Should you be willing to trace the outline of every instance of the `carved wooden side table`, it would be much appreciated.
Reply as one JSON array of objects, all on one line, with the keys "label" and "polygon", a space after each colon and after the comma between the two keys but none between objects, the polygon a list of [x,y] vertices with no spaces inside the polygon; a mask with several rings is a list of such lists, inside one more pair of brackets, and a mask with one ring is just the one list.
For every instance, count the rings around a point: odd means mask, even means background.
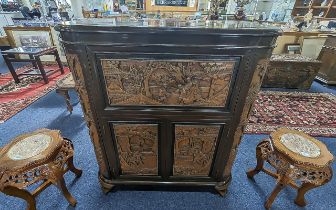
[{"label": "carved wooden side table", "polygon": [[70,74],[64,78],[60,80],[56,83],[57,88],[56,89],[56,93],[57,93],[63,96],[65,99],[67,107],[67,109],[71,114],[73,110],[73,108],[70,102],[69,90],[75,89],[75,83],[72,75]]},{"label": "carved wooden side table", "polygon": [[[73,146],[70,140],[61,137],[60,131],[54,130],[43,129],[30,133],[21,135],[17,137],[9,144],[3,147],[0,152],[0,191],[8,195],[21,198],[27,201],[28,207],[27,209],[32,210],[36,209],[36,204],[35,197],[39,194],[46,188],[52,184],[58,187],[63,193],[65,197],[72,206],[75,206],[77,202],[72,196],[67,189],[63,176],[68,170],[74,173],[77,177],[81,177],[82,171],[74,167],[73,162],[73,157],[74,153]],[[40,181],[44,182],[32,192],[28,192],[25,188]]]},{"label": "carved wooden side table", "polygon": [[[333,156],[323,143],[309,136],[302,132],[282,128],[272,133],[270,139],[267,139],[259,143],[256,149],[257,165],[254,169],[247,172],[247,176],[251,178],[261,171],[277,179],[277,184],[273,191],[265,203],[265,208],[268,209],[270,208],[277,195],[284,187],[288,185],[298,190],[298,193],[294,203],[300,206],[305,206],[306,204],[304,196],[307,191],[325,184],[331,180],[332,176],[332,169],[330,165],[333,160]],[[264,161],[266,161],[276,169],[276,173],[264,168]],[[301,187],[296,184],[298,181],[302,183]]]}]

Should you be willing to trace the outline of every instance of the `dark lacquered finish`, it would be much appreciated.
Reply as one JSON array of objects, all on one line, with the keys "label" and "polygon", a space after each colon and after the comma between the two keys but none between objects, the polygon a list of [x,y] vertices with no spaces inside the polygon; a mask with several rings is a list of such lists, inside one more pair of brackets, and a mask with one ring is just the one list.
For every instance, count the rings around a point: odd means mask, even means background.
[{"label": "dark lacquered finish", "polygon": [[[181,185],[214,186],[219,193],[224,194],[231,177],[231,169],[242,132],[255,97],[260,87],[262,77],[264,73],[266,60],[270,55],[279,30],[265,28],[254,23],[236,22],[226,22],[209,23],[205,26],[191,24],[187,27],[179,27],[176,23],[173,28],[160,25],[145,27],[148,23],[142,23],[122,24],[110,26],[59,25],[55,29],[60,31],[69,64],[74,76],[88,123],[99,166],[99,175],[104,191],[108,192],[113,186],[122,184]],[[209,88],[214,94],[221,85],[225,86],[225,94],[219,95],[220,99],[212,98],[203,103],[198,94],[205,94]],[[221,71],[213,79],[217,84],[208,85],[210,81],[199,72],[206,71],[211,72],[216,64]],[[133,72],[144,73],[143,77],[133,77],[124,73],[128,67]],[[123,100],[123,93],[120,89],[131,90],[130,98]],[[144,80],[145,87],[138,87],[136,80]],[[127,142],[131,142],[134,137],[135,144],[128,148]],[[154,66],[153,73],[148,74],[149,66]],[[173,71],[183,71],[182,76]],[[191,66],[196,69],[185,72]],[[203,155],[204,159],[199,159],[197,155]],[[136,151],[138,156],[133,155],[131,151]],[[198,154],[190,159],[190,154]],[[116,85],[114,81],[124,83]],[[137,167],[129,167],[133,165],[138,163]],[[122,78],[116,79],[119,73]],[[198,149],[200,144],[204,150]],[[186,74],[191,77],[185,79]],[[136,156],[140,161],[134,160]]]}]

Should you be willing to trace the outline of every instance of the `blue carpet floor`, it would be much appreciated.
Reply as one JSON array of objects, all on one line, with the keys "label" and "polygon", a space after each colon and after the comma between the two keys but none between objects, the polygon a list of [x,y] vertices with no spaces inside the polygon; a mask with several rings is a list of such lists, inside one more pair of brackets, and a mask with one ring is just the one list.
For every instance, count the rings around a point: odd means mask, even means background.
[{"label": "blue carpet floor", "polygon": [[[69,172],[66,176],[66,180],[69,190],[78,201],[77,208],[71,207],[59,191],[53,185],[40,194],[37,200],[37,209],[43,209],[128,209],[202,209],[263,209],[263,203],[274,187],[276,180],[262,173],[256,176],[254,182],[247,179],[245,173],[248,169],[255,166],[255,146],[265,135],[245,135],[239,149],[232,173],[233,177],[228,193],[224,198],[215,193],[212,188],[197,189],[189,187],[177,188],[171,187],[167,188],[149,187],[118,187],[116,191],[106,195],[101,191],[97,176],[98,169],[82,111],[75,92],[71,92],[71,96],[74,107],[73,115],[68,114],[62,97],[58,95],[53,91],[7,121],[0,125],[0,146],[4,145],[17,135],[43,127],[61,130],[63,135],[73,140],[75,148],[75,164],[83,170],[83,175],[79,180],[74,180],[74,175]],[[280,193],[273,205],[272,209],[336,209],[336,178],[326,185],[308,192],[306,196],[308,204],[305,208],[298,208],[293,201],[296,195],[296,191],[288,187]],[[18,210],[26,208],[26,204],[21,199],[10,197],[0,193],[0,210]],[[336,88],[325,87],[315,82],[310,92],[329,92],[336,93]],[[334,155],[336,155],[336,138],[318,138],[325,142]],[[334,163],[332,167],[336,170]]]}]

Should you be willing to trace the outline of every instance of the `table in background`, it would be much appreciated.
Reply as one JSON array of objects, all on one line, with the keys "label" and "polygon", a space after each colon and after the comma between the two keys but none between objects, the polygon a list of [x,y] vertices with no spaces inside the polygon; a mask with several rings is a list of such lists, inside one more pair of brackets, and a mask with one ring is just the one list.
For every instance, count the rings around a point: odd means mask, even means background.
[{"label": "table in background", "polygon": [[[5,61],[16,83],[20,83],[19,76],[28,75],[41,75],[45,83],[48,83],[48,76],[54,73],[59,70],[60,70],[62,74],[64,74],[64,70],[56,47],[36,48],[38,47],[17,47],[19,48],[15,48],[8,50],[2,52]],[[45,70],[40,58],[40,57],[44,55],[54,55],[57,63],[58,63],[59,69],[51,70]],[[15,70],[12,64],[12,62],[32,62],[34,68],[31,69],[31,68],[23,72],[18,74]],[[30,59],[25,59],[17,58],[16,55],[28,55]]]}]

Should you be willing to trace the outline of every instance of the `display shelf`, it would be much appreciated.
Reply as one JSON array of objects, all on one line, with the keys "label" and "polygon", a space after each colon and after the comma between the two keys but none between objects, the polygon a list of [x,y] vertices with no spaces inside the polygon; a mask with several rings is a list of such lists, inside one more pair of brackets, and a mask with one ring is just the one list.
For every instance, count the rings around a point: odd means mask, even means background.
[{"label": "display shelf", "polygon": [[335,8],[331,8],[333,9],[330,9],[326,17],[329,18],[336,18],[336,9]]},{"label": "display shelf", "polygon": [[[313,0],[309,1],[301,0],[296,0],[295,4],[293,8],[292,15],[294,17],[304,17],[308,12],[311,8],[313,10],[313,14],[314,18],[321,19],[331,19],[336,18],[336,0],[331,0],[327,1],[325,5],[321,7],[321,4],[325,1],[323,0]],[[322,14],[322,15],[319,14],[323,13]]]},{"label": "display shelf", "polygon": [[310,8],[317,9],[329,9],[329,6],[313,6]]},{"label": "display shelf", "polygon": [[[313,3],[310,5],[315,6],[321,6],[321,4],[325,1],[323,0],[312,0],[311,2]],[[323,6],[329,7],[330,6],[330,2],[331,4],[333,0],[331,0],[327,1],[327,3]]]}]

